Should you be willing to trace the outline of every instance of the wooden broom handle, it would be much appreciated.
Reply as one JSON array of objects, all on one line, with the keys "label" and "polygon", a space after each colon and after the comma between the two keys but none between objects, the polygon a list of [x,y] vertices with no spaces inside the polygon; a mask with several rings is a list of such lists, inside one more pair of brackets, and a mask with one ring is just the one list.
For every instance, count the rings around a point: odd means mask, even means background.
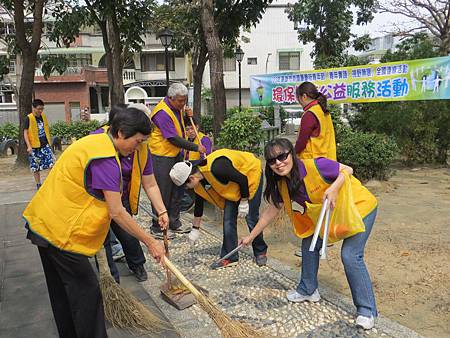
[{"label": "wooden broom handle", "polygon": [[197,299],[200,298],[204,297],[202,293],[183,275],[167,257],[164,257],[164,264],[180,281]]},{"label": "wooden broom handle", "polygon": [[192,117],[189,117],[189,119],[196,135],[197,139],[199,143],[200,146],[201,142],[201,141],[199,137],[198,131],[195,125]]}]

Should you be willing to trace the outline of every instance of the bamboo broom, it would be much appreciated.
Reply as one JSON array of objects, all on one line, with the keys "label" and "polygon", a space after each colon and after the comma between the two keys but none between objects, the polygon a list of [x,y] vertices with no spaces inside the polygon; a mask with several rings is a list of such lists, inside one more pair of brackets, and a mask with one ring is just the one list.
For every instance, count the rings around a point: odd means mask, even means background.
[{"label": "bamboo broom", "polygon": [[113,278],[110,273],[104,248],[102,248],[96,255],[99,267],[100,279],[99,283],[103,298],[104,310],[106,319],[115,327],[143,331],[147,331],[155,333],[164,330],[170,330],[168,323],[157,316],[153,313],[136,298],[130,293],[122,288]]},{"label": "bamboo broom", "polygon": [[165,257],[164,262],[165,265],[195,297],[202,308],[216,324],[220,330],[223,337],[226,338],[263,338],[268,336],[257,331],[248,325],[232,319],[220,309],[207,297],[200,292],[175,266],[169,259]]}]

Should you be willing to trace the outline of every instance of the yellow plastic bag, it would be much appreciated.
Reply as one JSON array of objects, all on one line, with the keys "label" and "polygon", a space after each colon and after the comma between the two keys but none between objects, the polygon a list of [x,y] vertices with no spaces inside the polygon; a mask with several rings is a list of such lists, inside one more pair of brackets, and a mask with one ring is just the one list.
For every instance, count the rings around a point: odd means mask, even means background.
[{"label": "yellow plastic bag", "polygon": [[[352,190],[352,186],[350,176],[346,171],[342,171],[344,175],[344,182],[339,192],[335,207],[331,214],[329,232],[328,242],[331,243],[339,241],[365,231],[365,226],[361,216],[354,202]],[[322,206],[322,204],[312,204],[306,202],[307,208],[306,213],[316,225],[317,223]],[[324,227],[322,226],[320,233],[320,237],[323,238],[323,233]]]}]

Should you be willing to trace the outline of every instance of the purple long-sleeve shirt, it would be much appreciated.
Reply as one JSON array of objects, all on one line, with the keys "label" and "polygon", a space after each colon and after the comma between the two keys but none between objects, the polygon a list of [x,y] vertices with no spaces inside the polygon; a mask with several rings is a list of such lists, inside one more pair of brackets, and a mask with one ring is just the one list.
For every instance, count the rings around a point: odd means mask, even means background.
[{"label": "purple long-sleeve shirt", "polygon": [[[335,181],[339,174],[339,162],[325,158],[321,157],[322,158],[316,158],[315,161],[316,166],[321,176],[326,182],[331,183]],[[311,201],[306,190],[306,186],[302,180],[301,186],[295,196],[291,196],[291,199],[306,208],[305,202],[311,202]],[[298,169],[300,173],[300,176],[302,179],[308,174],[306,170],[305,166],[302,161],[298,160]],[[276,199],[277,202],[282,202],[282,197],[278,196]]]},{"label": "purple long-sleeve shirt", "polygon": [[[86,186],[88,191],[96,196],[103,198],[102,190],[120,192],[120,169],[115,159],[116,158],[106,158],[104,159],[94,159],[89,165],[86,172]],[[122,200],[129,200],[129,194],[128,187],[131,180],[134,156],[134,152],[128,156],[119,156],[122,172],[123,191]],[[153,168],[151,154],[150,150],[148,148],[148,157],[146,165],[144,168],[143,175],[149,175],[153,174]],[[99,134],[105,131],[102,129],[98,129],[90,134]]]},{"label": "purple long-sleeve shirt", "polygon": [[[163,136],[166,139],[177,136],[179,136],[176,130],[174,123],[168,114],[163,110],[159,110],[152,118],[152,122],[160,129]],[[182,113],[177,109],[170,104],[169,98],[165,96],[164,101],[174,113],[179,123],[181,127],[182,125]],[[184,138],[185,133],[182,127],[182,137]]]}]

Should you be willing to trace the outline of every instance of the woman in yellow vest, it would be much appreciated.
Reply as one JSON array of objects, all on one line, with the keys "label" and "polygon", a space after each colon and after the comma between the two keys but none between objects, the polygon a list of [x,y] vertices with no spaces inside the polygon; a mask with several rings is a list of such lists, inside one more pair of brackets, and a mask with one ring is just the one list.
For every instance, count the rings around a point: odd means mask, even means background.
[{"label": "woman in yellow vest", "polygon": [[[199,229],[203,212],[203,201],[205,200],[218,207],[224,211],[223,222],[223,242],[220,257],[224,256],[237,247],[237,217],[245,217],[250,232],[259,220],[259,209],[261,201],[263,183],[261,161],[251,153],[227,149],[219,149],[207,156],[205,160],[194,166],[189,162],[180,162],[174,165],[170,173],[171,180],[178,186],[184,185],[190,189],[194,189],[196,196],[196,203],[194,211],[194,218],[193,229],[188,237],[194,243],[199,237]],[[256,263],[260,266],[266,265],[267,259],[266,255],[267,247],[261,232],[252,243]],[[237,253],[226,259],[211,265],[211,269],[219,269],[237,264],[239,258]]]},{"label": "woman in yellow vest", "polygon": [[[288,292],[287,297],[290,302],[301,302],[305,301],[316,302],[320,300],[317,275],[319,264],[319,251],[323,243],[320,237],[313,252],[309,251],[314,229],[312,222],[304,213],[306,209],[306,202],[319,204],[327,197],[333,209],[344,178],[343,170],[352,175],[353,169],[338,162],[324,158],[298,160],[294,153],[294,149],[290,141],[286,139],[276,139],[269,142],[265,148],[266,167],[265,171],[266,181],[265,198],[269,203],[250,235],[240,241],[245,245],[251,243],[258,235],[277,215],[283,207],[291,218],[297,236],[303,238],[302,245],[302,257],[301,279],[296,289]],[[377,212],[377,200],[356,178],[351,177],[353,196],[356,206],[365,224],[365,231],[344,239],[342,247],[341,256],[357,313],[356,324],[365,329],[371,329],[374,325],[374,319],[377,315],[375,299],[369,274],[364,261],[364,248],[370,234]],[[294,205],[301,211],[294,211]]]},{"label": "woman in yellow vest", "polygon": [[[142,187],[151,202],[156,205],[159,210],[165,209],[160,192],[153,173],[152,157],[147,142],[143,142],[135,152],[128,156],[119,156],[121,168],[123,184],[122,203],[128,212],[132,215],[136,215],[138,211],[141,188]],[[148,277],[144,265],[146,261],[144,253],[138,240],[120,227],[113,219],[110,225],[112,234],[117,238],[121,245],[128,267],[138,281],[143,283]],[[149,111],[145,105],[141,104],[133,104],[127,105],[122,104],[113,106],[109,114],[109,123],[90,134],[97,134],[107,132],[117,112],[122,112],[128,108],[135,108],[141,110],[148,115]],[[116,281],[120,282],[120,275],[113,258],[111,243],[110,239],[111,235],[106,238],[105,245],[105,249],[111,273]]]},{"label": "woman in yellow vest", "polygon": [[319,92],[314,84],[310,82],[303,82],[296,90],[296,96],[298,101],[303,108],[304,112],[302,116],[297,140],[295,146],[295,152],[300,159],[308,159],[320,157],[324,157],[329,159],[336,160],[336,145],[334,129],[330,113],[327,109],[327,99],[325,95]]},{"label": "woman in yellow vest", "polygon": [[[159,262],[164,253],[164,246],[141,228],[122,205],[121,196],[123,188],[119,156],[128,156],[134,153],[148,137],[151,131],[150,121],[145,113],[135,108],[129,108],[116,114],[107,133],[89,135],[75,142],[64,151],[42,186],[25,209],[23,216],[27,223],[28,232],[27,236],[38,248],[44,271],[56,324],[60,337],[107,337],[105,325],[102,299],[96,275],[88,259],[100,249],[108,232],[111,219],[136,238],[145,244],[152,256]],[[159,221],[162,227],[167,227],[167,216],[161,204]]]}]

